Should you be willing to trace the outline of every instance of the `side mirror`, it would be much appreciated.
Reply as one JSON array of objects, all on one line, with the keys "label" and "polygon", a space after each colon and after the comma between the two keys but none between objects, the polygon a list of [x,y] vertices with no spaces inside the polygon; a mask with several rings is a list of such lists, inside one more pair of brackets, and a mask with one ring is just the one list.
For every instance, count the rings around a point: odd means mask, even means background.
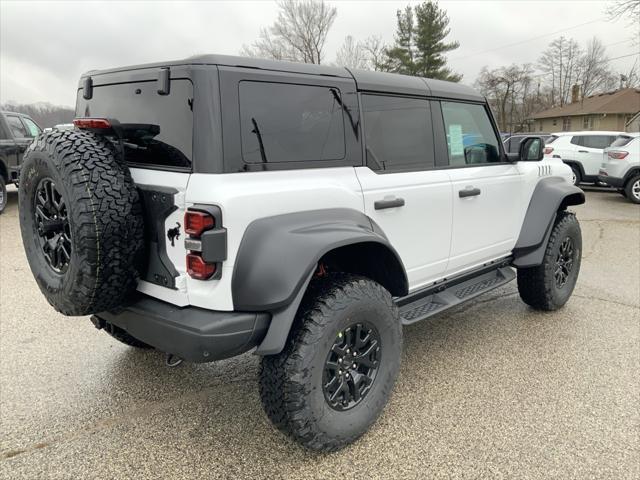
[{"label": "side mirror", "polygon": [[544,142],[541,137],[525,137],[520,144],[519,148],[518,159],[520,161],[541,161],[544,157]]}]

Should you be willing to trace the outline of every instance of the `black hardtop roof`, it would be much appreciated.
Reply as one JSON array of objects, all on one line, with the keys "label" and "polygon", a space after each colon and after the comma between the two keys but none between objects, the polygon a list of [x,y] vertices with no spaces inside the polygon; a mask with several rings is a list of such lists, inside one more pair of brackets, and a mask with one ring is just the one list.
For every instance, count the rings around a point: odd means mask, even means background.
[{"label": "black hardtop roof", "polygon": [[472,88],[458,83],[390,73],[351,69],[335,66],[311,64],[226,55],[209,54],[193,56],[185,59],[165,62],[159,62],[102,70],[94,70],[84,73],[81,77],[94,76],[136,70],[176,66],[203,65],[214,65],[240,67],[283,72],[350,78],[355,80],[359,90],[367,91],[451,98],[473,101],[484,101],[484,97]]}]

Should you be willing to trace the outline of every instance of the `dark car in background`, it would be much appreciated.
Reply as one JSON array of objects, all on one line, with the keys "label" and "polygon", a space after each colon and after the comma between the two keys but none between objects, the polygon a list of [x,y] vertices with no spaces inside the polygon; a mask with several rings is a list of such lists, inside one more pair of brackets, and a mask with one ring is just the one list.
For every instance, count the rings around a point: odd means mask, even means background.
[{"label": "dark car in background", "polygon": [[17,184],[23,155],[28,146],[32,141],[42,130],[33,119],[26,115],[14,112],[2,111],[0,114],[0,213],[4,210],[7,200],[6,185],[11,184]]},{"label": "dark car in background", "polygon": [[523,139],[533,136],[540,136],[546,144],[547,139],[551,137],[551,133],[541,133],[543,132],[535,133],[528,132],[526,133],[502,134],[503,145],[506,153],[517,153],[519,150],[519,146]]}]

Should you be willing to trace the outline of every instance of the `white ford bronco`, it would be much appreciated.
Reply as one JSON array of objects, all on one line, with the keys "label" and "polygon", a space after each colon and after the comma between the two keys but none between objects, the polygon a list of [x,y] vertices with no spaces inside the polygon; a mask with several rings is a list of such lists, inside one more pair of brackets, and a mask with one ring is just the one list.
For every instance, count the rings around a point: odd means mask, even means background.
[{"label": "white ford bronco", "polygon": [[574,289],[581,262],[581,229],[567,207],[585,202],[583,192],[571,184],[571,167],[543,157],[544,142],[535,136],[524,140],[518,154],[506,154],[486,100],[470,87],[436,80],[323,66],[209,55],[179,61],[87,72],[78,83],[75,130],[43,132],[29,148],[22,168],[19,193],[21,232],[30,267],[44,295],[57,311],[70,316],[90,315],[94,325],[129,346],[160,350],[176,361],[209,362],[252,350],[262,358],[259,380],[263,408],[275,426],[310,449],[329,451],[345,446],[363,434],[377,418],[390,397],[399,368],[402,344],[402,326],[426,319],[516,278],[521,298],[534,309],[554,310],[563,306]]}]

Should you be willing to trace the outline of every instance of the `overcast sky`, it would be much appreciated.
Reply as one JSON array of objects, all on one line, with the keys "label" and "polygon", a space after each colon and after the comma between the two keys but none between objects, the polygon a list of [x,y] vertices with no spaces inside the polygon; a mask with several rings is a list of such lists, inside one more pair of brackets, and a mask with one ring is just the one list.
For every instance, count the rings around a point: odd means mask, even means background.
[{"label": "overcast sky", "polygon": [[[186,2],[158,1],[114,1],[108,2],[0,0],[0,102],[14,101],[27,103],[45,101],[61,105],[74,105],[78,77],[86,70],[182,58],[201,53],[237,54],[243,44],[249,44],[256,38],[261,27],[271,25],[277,15],[276,3],[271,1],[208,1]],[[448,54],[450,67],[464,75],[463,82],[472,84],[483,65],[494,67],[516,63],[535,63],[540,53],[551,40],[563,34],[584,43],[592,36],[598,36],[606,46],[611,58],[633,53],[637,55],[612,61],[614,68],[627,71],[638,58],[638,46],[631,43],[632,29],[623,19],[616,22],[607,21],[605,13],[606,1],[521,1],[441,0],[440,5],[448,11],[451,30],[450,39],[460,41],[460,48]],[[387,42],[392,42],[396,24],[395,11],[410,2],[405,1],[341,1],[329,2],[337,7],[338,15],[328,37],[324,62],[330,64],[347,34],[359,39],[378,34]]]}]

